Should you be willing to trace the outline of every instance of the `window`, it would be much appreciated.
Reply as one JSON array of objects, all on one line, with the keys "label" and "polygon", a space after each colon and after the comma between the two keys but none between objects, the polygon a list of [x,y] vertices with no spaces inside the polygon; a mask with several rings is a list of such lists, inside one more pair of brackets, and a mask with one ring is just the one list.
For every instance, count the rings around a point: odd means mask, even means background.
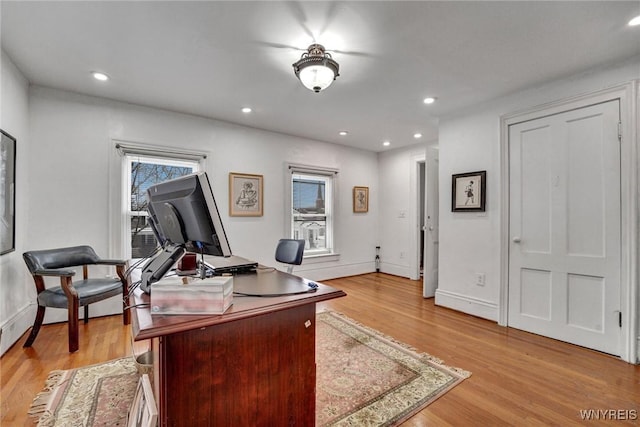
[{"label": "window", "polygon": [[333,202],[335,189],[334,181],[335,171],[327,170],[308,170],[290,166],[291,178],[291,238],[305,240],[305,256],[312,256],[333,254],[335,249],[333,237],[334,221],[334,206]]},{"label": "window", "polygon": [[116,147],[122,157],[122,223],[122,244],[125,257],[130,258],[141,258],[151,255],[158,244],[153,231],[148,222],[147,204],[148,202],[146,192],[149,187],[158,183],[202,170],[205,154],[165,150],[151,146],[143,146],[117,143]]},{"label": "window", "polygon": [[138,155],[128,155],[127,160],[128,174],[129,180],[127,201],[129,201],[128,211],[131,239],[131,258],[141,258],[150,255],[158,245],[152,230],[147,221],[147,206],[148,202],[146,192],[149,187],[155,184],[192,173],[198,171],[199,167],[197,162],[172,159],[146,157]]}]

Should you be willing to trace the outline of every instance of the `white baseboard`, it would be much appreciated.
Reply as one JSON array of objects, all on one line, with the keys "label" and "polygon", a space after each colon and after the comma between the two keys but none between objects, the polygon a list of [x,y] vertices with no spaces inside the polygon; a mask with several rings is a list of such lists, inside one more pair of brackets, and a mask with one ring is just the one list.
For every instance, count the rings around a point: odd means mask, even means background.
[{"label": "white baseboard", "polygon": [[410,267],[395,264],[385,263],[381,263],[380,270],[383,273],[385,273],[414,280]]},{"label": "white baseboard", "polygon": [[367,262],[363,263],[346,264],[328,267],[321,267],[321,264],[312,264],[305,266],[294,268],[293,274],[313,280],[321,281],[326,280],[375,272],[375,262]]},{"label": "white baseboard", "polygon": [[449,308],[469,314],[482,318],[498,322],[498,309],[497,304],[489,301],[478,299],[448,291],[437,289],[435,295],[435,304],[441,306]]},{"label": "white baseboard", "polygon": [[2,332],[0,342],[0,355],[2,355],[17,342],[32,325],[35,317],[36,308],[35,304],[29,304],[18,310],[18,312],[5,322],[1,327]]}]

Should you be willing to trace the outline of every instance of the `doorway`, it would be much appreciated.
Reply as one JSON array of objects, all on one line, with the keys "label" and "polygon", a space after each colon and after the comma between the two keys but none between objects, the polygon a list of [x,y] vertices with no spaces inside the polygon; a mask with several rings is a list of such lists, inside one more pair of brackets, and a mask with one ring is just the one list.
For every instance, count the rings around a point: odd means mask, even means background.
[{"label": "doorway", "polygon": [[421,276],[423,283],[423,298],[433,298],[438,285],[438,266],[439,246],[438,231],[439,219],[438,215],[439,201],[438,185],[439,181],[439,165],[438,160],[439,150],[435,147],[428,147],[426,157],[417,163],[418,171],[418,219],[419,264]]}]

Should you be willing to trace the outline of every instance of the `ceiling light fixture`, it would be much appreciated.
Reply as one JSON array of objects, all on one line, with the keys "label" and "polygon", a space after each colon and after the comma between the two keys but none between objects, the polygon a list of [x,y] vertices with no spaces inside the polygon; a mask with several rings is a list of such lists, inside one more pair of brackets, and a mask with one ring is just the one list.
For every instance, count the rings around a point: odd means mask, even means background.
[{"label": "ceiling light fixture", "polygon": [[391,144],[390,141],[384,141],[383,144],[383,146],[389,146]]},{"label": "ceiling light fixture", "polygon": [[249,107],[244,107],[240,110],[244,113],[251,113],[252,111],[253,110]]},{"label": "ceiling light fixture", "polygon": [[311,44],[308,48],[307,52],[303,53],[299,61],[293,64],[294,72],[305,87],[317,93],[329,87],[334,80],[339,76],[339,64],[333,59],[329,53],[325,52],[325,48],[319,44]]},{"label": "ceiling light fixture", "polygon": [[433,104],[436,100],[436,98],[432,97],[429,97],[425,98],[423,102],[426,104]]},{"label": "ceiling light fixture", "polygon": [[95,71],[91,73],[93,77],[97,80],[101,81],[105,81],[109,80],[109,77],[105,74],[101,72],[97,72]]},{"label": "ceiling light fixture", "polygon": [[341,136],[345,136],[349,133],[346,131],[340,131],[339,134]]},{"label": "ceiling light fixture", "polygon": [[640,25],[640,16],[636,16],[635,18],[631,19],[628,23],[629,26],[636,26]]},{"label": "ceiling light fixture", "polygon": [[418,139],[422,137],[422,134],[420,133],[415,133],[414,136],[415,139]]}]

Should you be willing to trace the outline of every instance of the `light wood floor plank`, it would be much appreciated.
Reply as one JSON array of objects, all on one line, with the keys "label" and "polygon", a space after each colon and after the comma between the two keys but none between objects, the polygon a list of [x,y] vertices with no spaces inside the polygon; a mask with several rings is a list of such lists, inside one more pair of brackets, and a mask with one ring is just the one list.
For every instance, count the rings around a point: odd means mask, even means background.
[{"label": "light wood floor plank", "polygon": [[[492,322],[433,305],[434,300],[421,298],[421,283],[385,274],[368,274],[323,282],[344,290],[349,296],[318,304],[318,310],[329,309],[341,312],[357,321],[442,360],[448,365],[472,371],[472,376],[403,424],[408,427],[437,426],[457,426],[640,425],[640,366],[631,365],[611,356],[513,329],[501,327]],[[66,324],[44,325],[32,349],[22,349],[26,335],[0,359],[0,426],[33,426],[27,414],[31,400],[42,387],[49,372],[56,369],[67,369],[101,362],[132,354],[129,327],[122,325],[121,315],[90,320],[88,325],[80,324],[80,350],[72,355],[67,352]],[[619,415],[635,415],[636,419],[590,422],[580,420],[580,410],[620,410]]]}]

